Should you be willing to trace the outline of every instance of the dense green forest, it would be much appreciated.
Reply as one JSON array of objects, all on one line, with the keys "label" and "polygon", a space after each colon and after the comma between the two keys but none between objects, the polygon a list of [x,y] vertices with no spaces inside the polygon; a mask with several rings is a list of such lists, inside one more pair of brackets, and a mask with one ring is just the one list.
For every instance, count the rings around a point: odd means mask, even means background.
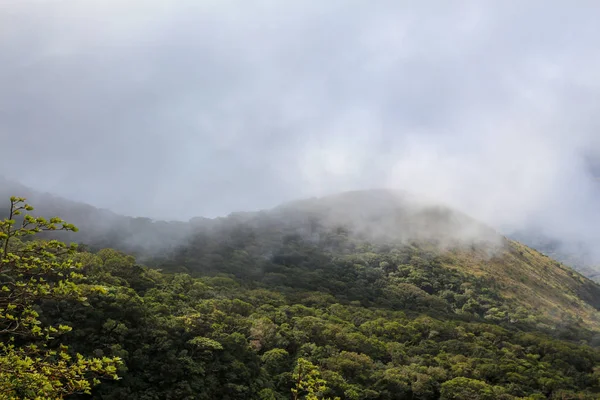
[{"label": "dense green forest", "polygon": [[600,287],[574,271],[533,250],[499,236],[463,216],[438,207],[406,212],[406,207],[391,207],[388,197],[381,203],[357,194],[293,204],[264,213],[236,214],[224,219],[197,222],[192,233],[175,248],[138,263],[133,255],[92,243],[76,247],[54,240],[62,231],[74,233],[77,228],[61,220],[31,217],[32,208],[19,199],[11,201],[11,214],[0,226],[0,399],[86,399],[310,399],[597,399],[600,395]]}]

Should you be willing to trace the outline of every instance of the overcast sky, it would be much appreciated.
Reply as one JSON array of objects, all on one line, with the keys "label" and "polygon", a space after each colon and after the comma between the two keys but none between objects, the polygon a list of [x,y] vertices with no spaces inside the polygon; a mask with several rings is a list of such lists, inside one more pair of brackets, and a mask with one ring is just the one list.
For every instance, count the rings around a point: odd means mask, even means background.
[{"label": "overcast sky", "polygon": [[548,231],[600,240],[600,186],[593,180],[590,166],[600,158],[600,1],[393,1],[107,0],[1,0],[0,11],[0,173],[35,188],[130,215],[187,220],[194,215],[215,216],[235,211],[267,208],[292,199],[352,189],[387,187],[402,189],[450,203],[498,227],[539,223]]}]

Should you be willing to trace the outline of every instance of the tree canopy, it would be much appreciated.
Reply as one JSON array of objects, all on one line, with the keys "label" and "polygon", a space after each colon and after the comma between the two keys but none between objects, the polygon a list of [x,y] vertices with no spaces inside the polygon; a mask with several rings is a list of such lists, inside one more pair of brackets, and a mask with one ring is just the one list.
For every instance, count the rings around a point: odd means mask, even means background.
[{"label": "tree canopy", "polygon": [[290,234],[284,228],[268,225],[261,230],[242,224],[221,232],[201,232],[180,246],[179,250],[148,261],[152,268],[139,263],[134,257],[112,248],[90,251],[39,236],[46,231],[76,230],[60,218],[46,219],[28,216],[32,208],[16,197],[12,199],[10,216],[0,226],[2,289],[0,293],[0,398],[139,399],[226,399],[324,399],[597,399],[600,393],[600,354],[597,331],[573,314],[565,312],[562,326],[546,314],[548,310],[526,307],[507,296],[501,281],[465,272],[457,266],[464,259],[451,252],[439,252],[421,243],[377,243],[351,236],[347,230],[323,228],[315,235]]},{"label": "tree canopy", "polygon": [[[35,218],[28,213],[34,208],[26,203],[24,198],[11,197],[9,217],[0,222],[0,338],[0,397],[5,398],[58,398],[75,393],[90,393],[92,387],[100,382],[97,378],[106,376],[116,379],[116,368],[120,361],[119,357],[86,358],[79,354],[71,355],[68,348],[55,339],[72,329],[69,325],[58,323],[44,324],[40,317],[39,307],[44,302],[72,301],[81,303],[86,300],[85,293],[96,288],[85,286],[79,283],[84,278],[78,271],[80,267],[73,259],[76,248],[55,240],[45,241],[31,241],[29,237],[43,231],[76,231],[76,227],[58,218],[47,220],[41,217]],[[20,224],[15,219],[22,215]]]}]

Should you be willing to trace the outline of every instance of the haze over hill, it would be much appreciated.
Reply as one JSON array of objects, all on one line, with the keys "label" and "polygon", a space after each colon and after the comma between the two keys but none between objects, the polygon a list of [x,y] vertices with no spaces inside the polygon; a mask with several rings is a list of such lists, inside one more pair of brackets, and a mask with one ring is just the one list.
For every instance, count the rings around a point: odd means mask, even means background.
[{"label": "haze over hill", "polygon": [[450,205],[505,232],[528,227],[565,243],[583,243],[592,261],[599,259],[600,216],[597,174],[600,150],[598,133],[600,60],[596,55],[599,8],[595,2],[584,2],[576,7],[539,1],[517,2],[414,2],[409,5],[385,0],[376,7],[366,3],[338,1],[257,2],[123,1],[94,0],[82,3],[71,0],[60,2],[7,1],[0,12],[0,88],[0,138],[12,148],[0,158],[0,173],[34,188],[128,215],[174,220],[225,215],[233,211],[266,209],[294,199],[376,187],[404,190]]},{"label": "haze over hill", "polygon": [[459,212],[450,209],[442,204],[432,203],[405,193],[382,189],[376,190],[346,192],[321,198],[304,199],[286,203],[272,209],[258,212],[247,212],[241,211],[213,219],[201,217],[192,218],[188,222],[153,220],[149,218],[124,216],[86,204],[75,202],[46,193],[39,192],[17,183],[0,177],[0,197],[6,199],[0,207],[0,211],[5,211],[9,197],[15,194],[26,197],[28,202],[37,205],[36,212],[48,218],[60,215],[80,228],[81,232],[67,234],[66,238],[98,248],[105,246],[115,247],[144,256],[155,255],[169,250],[190,238],[195,232],[238,223],[250,224],[255,228],[271,220],[277,225],[283,223],[301,229],[297,233],[310,234],[313,221],[330,228],[341,226],[351,230],[354,234],[377,241],[381,240],[405,243],[415,240],[425,240],[442,247],[457,245],[468,246],[477,243],[486,243],[492,246],[502,246],[502,237],[492,229]]},{"label": "haze over hill", "polygon": [[[347,226],[357,234],[375,240],[393,241],[399,244],[421,239],[436,243],[439,248],[456,246],[463,247],[482,243],[492,255],[507,244],[501,232],[485,225],[458,211],[441,204],[404,192],[385,190],[353,191],[320,198],[305,199],[288,202],[272,209],[255,212],[238,211],[218,218],[195,217],[186,222],[153,220],[149,218],[124,216],[86,204],[71,201],[46,193],[42,193],[12,181],[0,177],[0,197],[6,199],[15,194],[27,197],[29,202],[38,205],[35,211],[47,217],[60,215],[80,228],[80,233],[63,235],[63,239],[85,244],[97,249],[104,247],[114,247],[137,255],[142,261],[172,251],[188,241],[197,232],[229,224],[246,223],[267,215],[282,219],[275,224],[285,223],[304,227],[297,233],[310,234],[311,219],[316,219],[328,226]],[[510,238],[521,242],[572,267],[591,279],[598,280],[600,276],[596,268],[594,255],[585,244],[566,241],[546,236],[539,230],[523,229],[507,234]],[[6,209],[0,203],[0,213]]]}]

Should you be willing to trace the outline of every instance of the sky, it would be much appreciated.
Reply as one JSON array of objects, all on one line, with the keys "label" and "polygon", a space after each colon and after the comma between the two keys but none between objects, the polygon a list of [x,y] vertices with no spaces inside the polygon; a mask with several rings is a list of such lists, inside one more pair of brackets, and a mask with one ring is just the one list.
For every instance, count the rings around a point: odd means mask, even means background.
[{"label": "sky", "polygon": [[600,162],[600,3],[594,0],[576,2],[515,0],[481,1],[230,0],[2,0],[0,10],[0,173],[34,188],[129,215],[184,220],[197,216],[213,217],[234,211],[270,208],[282,202],[350,190],[386,187],[399,189],[452,205],[502,230],[535,225],[547,233],[599,243],[600,234]]}]

